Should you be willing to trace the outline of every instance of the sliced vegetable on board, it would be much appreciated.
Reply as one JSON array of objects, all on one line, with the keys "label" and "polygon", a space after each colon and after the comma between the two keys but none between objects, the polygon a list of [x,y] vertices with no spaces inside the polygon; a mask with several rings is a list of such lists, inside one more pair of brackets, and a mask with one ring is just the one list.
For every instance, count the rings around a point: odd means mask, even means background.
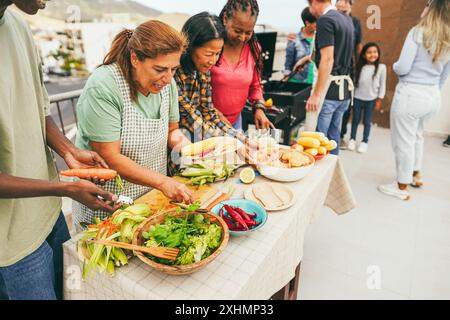
[{"label": "sliced vegetable on board", "polygon": [[192,185],[201,185],[213,183],[217,181],[225,180],[234,175],[237,168],[237,166],[224,163],[218,163],[214,161],[209,161],[205,160],[205,161],[190,165],[181,169],[179,175],[183,177],[188,178]]},{"label": "sliced vegetable on board", "polygon": [[229,200],[230,198],[230,194],[226,193],[222,193],[222,194],[209,204],[206,209],[209,211],[216,205],[221,202],[224,201]]}]

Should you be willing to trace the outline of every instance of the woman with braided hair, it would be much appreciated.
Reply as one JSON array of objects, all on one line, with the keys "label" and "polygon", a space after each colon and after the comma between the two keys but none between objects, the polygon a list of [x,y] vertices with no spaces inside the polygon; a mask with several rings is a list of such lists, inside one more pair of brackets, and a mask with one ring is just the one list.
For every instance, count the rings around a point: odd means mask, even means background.
[{"label": "woman with braided hair", "polygon": [[273,126],[264,113],[264,101],[261,83],[262,63],[261,48],[253,31],[259,12],[259,8],[256,0],[228,0],[220,14],[220,18],[227,32],[227,38],[224,45],[223,53],[217,65],[211,69],[212,83],[212,98],[214,106],[224,114],[224,120],[232,124],[235,129],[242,129],[242,118],[241,113],[248,99],[252,103],[255,119],[256,128],[268,128]]}]

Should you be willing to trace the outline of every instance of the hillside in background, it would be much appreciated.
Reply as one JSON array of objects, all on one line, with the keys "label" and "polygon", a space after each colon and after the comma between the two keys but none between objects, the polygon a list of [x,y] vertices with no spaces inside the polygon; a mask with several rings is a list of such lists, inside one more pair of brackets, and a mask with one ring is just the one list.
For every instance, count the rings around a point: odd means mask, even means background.
[{"label": "hillside in background", "polygon": [[65,20],[72,15],[74,11],[69,9],[73,8],[77,5],[80,9],[81,17],[81,22],[90,22],[96,20],[101,20],[111,14],[129,14],[131,22],[141,22],[160,15],[162,12],[130,0],[59,0],[57,1],[49,1],[45,10],[42,11],[38,14],[41,16],[59,20]]}]

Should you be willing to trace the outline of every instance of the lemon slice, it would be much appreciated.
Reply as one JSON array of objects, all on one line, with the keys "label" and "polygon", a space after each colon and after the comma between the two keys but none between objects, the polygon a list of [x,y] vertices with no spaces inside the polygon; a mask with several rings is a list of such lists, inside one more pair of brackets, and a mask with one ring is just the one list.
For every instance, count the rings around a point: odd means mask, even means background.
[{"label": "lemon slice", "polygon": [[248,167],[246,168],[244,168],[240,173],[240,179],[243,183],[248,184],[252,183],[255,179],[255,173],[253,169]]}]

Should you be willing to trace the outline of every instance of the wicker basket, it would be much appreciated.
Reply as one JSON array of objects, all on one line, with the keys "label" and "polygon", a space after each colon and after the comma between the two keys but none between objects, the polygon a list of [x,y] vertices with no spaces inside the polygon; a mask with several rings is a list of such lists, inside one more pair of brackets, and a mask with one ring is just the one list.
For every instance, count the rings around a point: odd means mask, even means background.
[{"label": "wicker basket", "polygon": [[[211,213],[201,213],[205,218],[212,218],[215,220],[212,222],[218,225],[223,229],[221,242],[219,246],[210,256],[205,259],[193,264],[187,265],[171,266],[157,263],[148,258],[142,252],[135,252],[136,256],[142,261],[151,267],[161,272],[172,275],[187,275],[195,272],[203,268],[217,257],[227,245],[229,238],[229,231],[226,224],[222,218]],[[166,214],[160,214],[155,216],[150,217],[141,224],[135,231],[132,243],[140,246],[144,245],[145,240],[142,235],[143,231],[147,231],[151,225],[159,224],[164,222]],[[189,214],[193,214],[193,213],[184,211],[179,213],[171,212],[170,215],[174,217],[183,217]],[[200,213],[194,213],[199,215]]]}]

